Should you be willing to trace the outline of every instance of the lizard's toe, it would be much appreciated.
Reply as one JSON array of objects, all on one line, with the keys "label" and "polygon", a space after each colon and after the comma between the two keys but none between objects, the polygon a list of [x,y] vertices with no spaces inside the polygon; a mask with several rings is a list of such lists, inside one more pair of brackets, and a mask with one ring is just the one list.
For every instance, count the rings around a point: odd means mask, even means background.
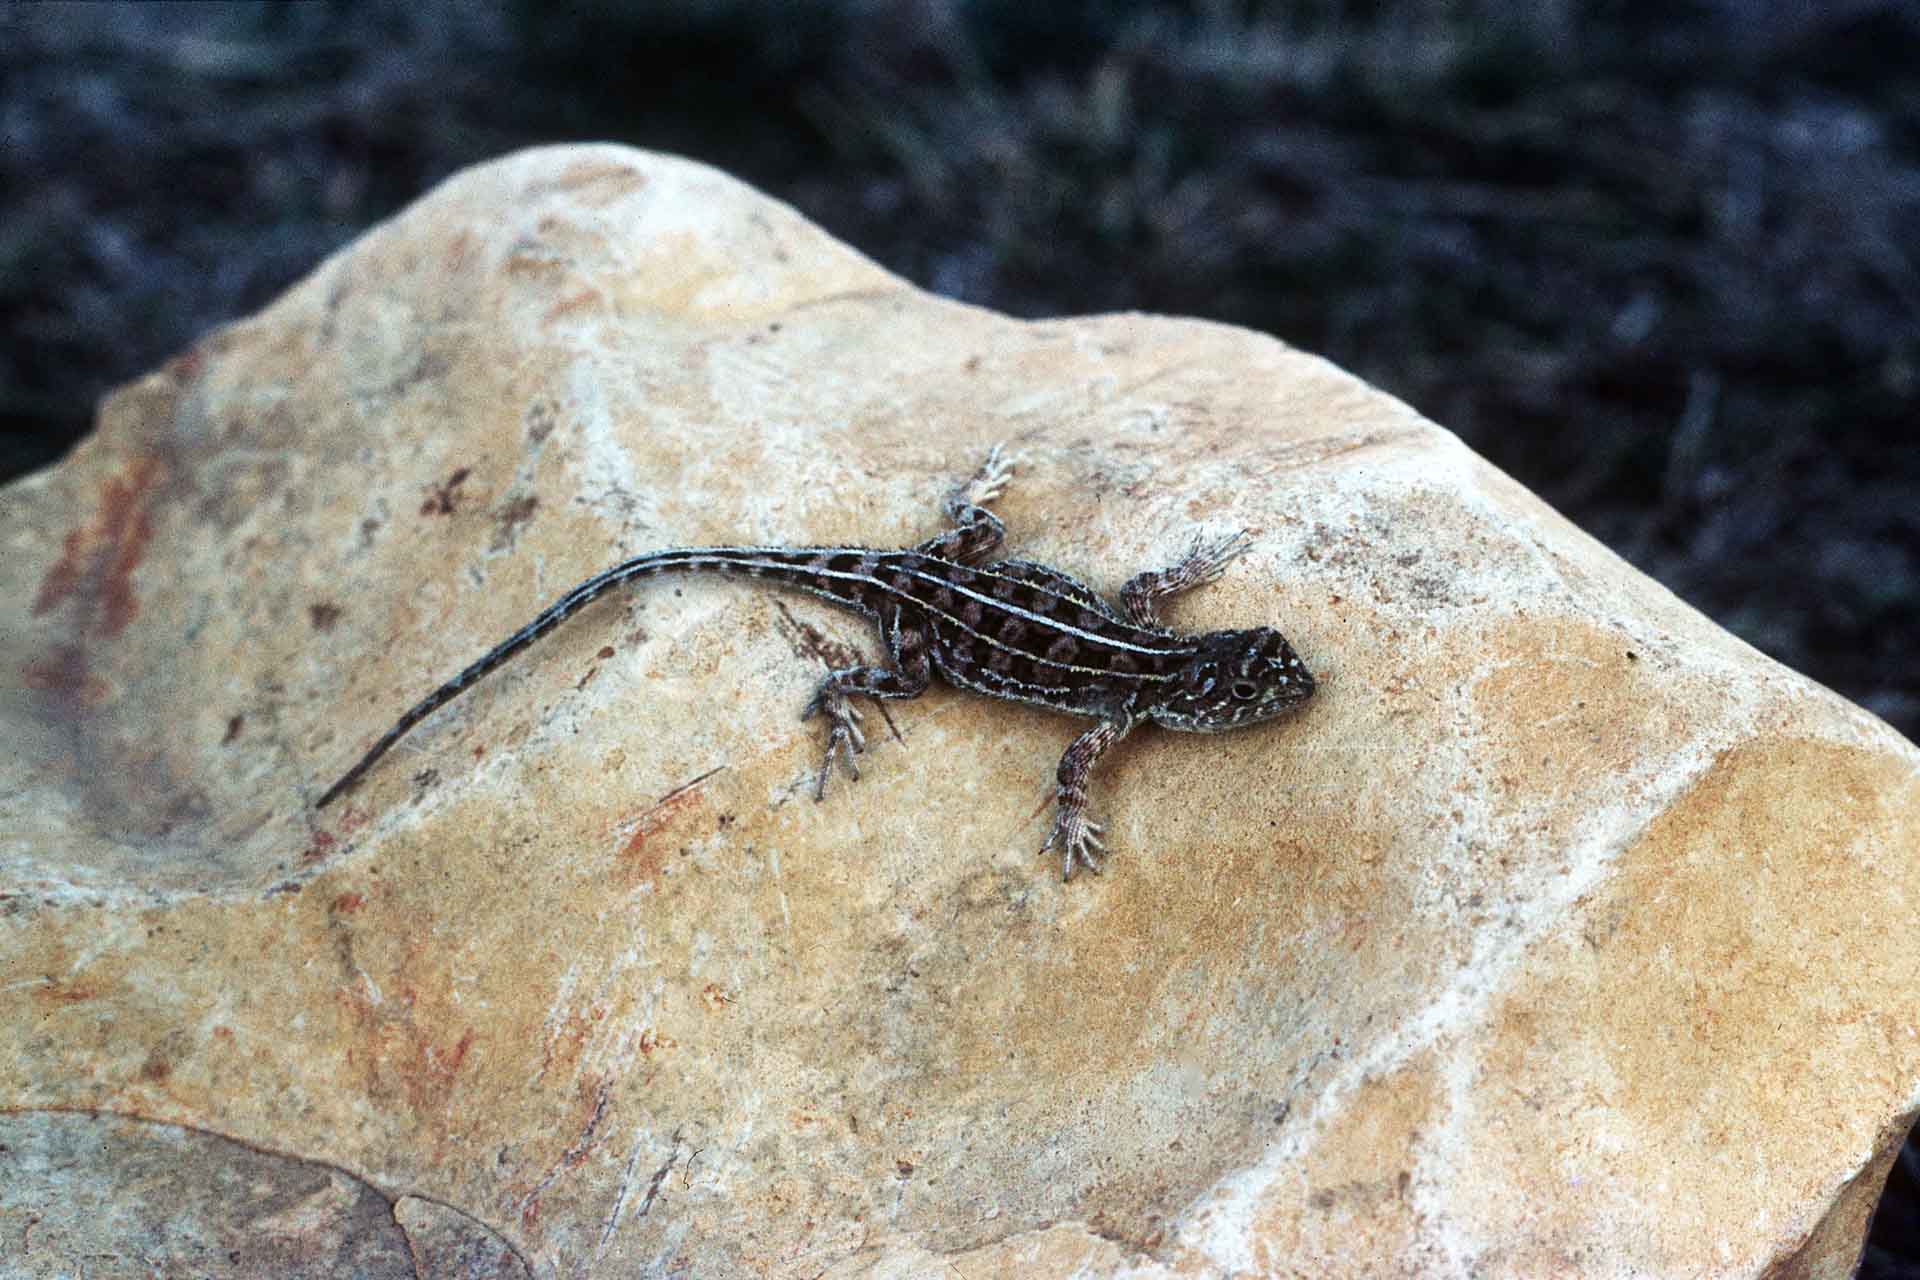
[{"label": "lizard's toe", "polygon": [[1042,855],[1057,848],[1062,856],[1063,880],[1070,881],[1077,869],[1084,868],[1096,874],[1102,873],[1107,850],[1101,837],[1103,827],[1082,812],[1064,810],[1057,815],[1054,826],[1041,850]]}]

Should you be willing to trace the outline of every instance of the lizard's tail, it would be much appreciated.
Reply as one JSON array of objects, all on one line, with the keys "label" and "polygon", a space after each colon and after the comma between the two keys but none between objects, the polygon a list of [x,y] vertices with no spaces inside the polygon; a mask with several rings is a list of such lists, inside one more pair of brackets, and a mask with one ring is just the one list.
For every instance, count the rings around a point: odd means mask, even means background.
[{"label": "lizard's tail", "polygon": [[863,554],[859,548],[789,548],[773,549],[718,547],[677,549],[650,553],[617,564],[576,585],[529,622],[406,711],[316,803],[315,809],[323,808],[350,789],[415,725],[612,588],[632,580],[672,572],[720,572],[770,578],[799,584],[807,580],[807,566],[828,557]]}]

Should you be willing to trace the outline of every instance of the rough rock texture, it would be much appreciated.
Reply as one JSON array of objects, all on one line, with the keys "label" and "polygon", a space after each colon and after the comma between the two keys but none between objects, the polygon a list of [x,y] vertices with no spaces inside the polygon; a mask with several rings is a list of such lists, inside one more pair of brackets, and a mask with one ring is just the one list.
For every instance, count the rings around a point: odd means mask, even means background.
[{"label": "rough rock texture", "polygon": [[[1872,717],[1764,659],[1643,578],[1410,409],[1273,340],[1204,323],[1126,316],[1026,324],[921,295],[767,199],[697,165],[597,146],[531,152],[463,175],[334,259],[261,316],[220,333],[106,403],[98,436],[0,501],[0,858],[0,1233],[26,1273],[148,1274],[148,1268],[510,1275],[1843,1275],[1920,1091],[1920,971],[1908,951],[1920,890],[1920,754]],[[1111,587],[1209,532],[1251,527],[1258,548],[1174,611],[1191,628],[1278,624],[1324,679],[1298,718],[1220,738],[1138,733],[1094,780],[1116,856],[1106,876],[1061,884],[1043,839],[1053,764],[1075,722],[938,688],[877,718],[863,778],[811,803],[819,730],[797,719],[828,654],[872,640],[858,618],[726,580],[660,581],[603,601],[418,730],[344,804],[316,817],[307,803],[413,700],[589,572],[646,547],[734,541],[903,543],[937,531],[939,494],[998,439],[1020,448],[1008,547]]]}]

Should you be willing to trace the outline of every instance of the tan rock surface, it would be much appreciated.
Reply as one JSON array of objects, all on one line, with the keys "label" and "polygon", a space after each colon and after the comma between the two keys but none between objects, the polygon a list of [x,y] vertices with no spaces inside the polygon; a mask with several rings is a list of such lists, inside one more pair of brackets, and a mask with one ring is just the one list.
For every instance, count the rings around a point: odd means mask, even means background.
[{"label": "tan rock surface", "polygon": [[[1128,315],[1028,324],[921,295],[769,200],[702,167],[619,148],[533,151],[462,175],[333,259],[275,305],[108,400],[95,438],[0,500],[0,735],[0,1106],[24,1136],[0,1153],[0,1234],[48,1223],[24,1275],[86,1245],[95,1274],[134,1274],[153,1220],[49,1208],[137,1200],[196,1208],[168,1241],[197,1248],[272,1199],[288,1237],[406,1247],[423,1275],[1843,1275],[1920,1092],[1920,973],[1909,940],[1920,889],[1920,753],[1869,715],[1764,659],[1646,580],[1418,415],[1314,358],[1222,326]],[[1256,550],[1173,612],[1189,628],[1279,625],[1324,680],[1302,716],[1218,739],[1142,731],[1094,779],[1116,856],[1106,876],[1062,885],[1040,846],[1053,767],[1076,722],[937,688],[876,728],[861,780],[811,803],[818,729],[797,719],[833,645],[873,646],[858,618],[726,580],[662,580],[602,602],[420,728],[344,803],[317,816],[306,806],[408,704],[585,575],[642,548],[725,541],[906,543],[939,529],[938,495],[998,439],[1020,448],[1007,548],[1112,587],[1208,531],[1253,528]]]}]

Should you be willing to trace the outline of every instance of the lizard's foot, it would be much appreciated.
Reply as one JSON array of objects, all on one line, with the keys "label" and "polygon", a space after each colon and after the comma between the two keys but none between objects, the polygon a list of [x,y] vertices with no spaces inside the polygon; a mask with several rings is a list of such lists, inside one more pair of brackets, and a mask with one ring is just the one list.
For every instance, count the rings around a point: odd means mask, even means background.
[{"label": "lizard's foot", "polygon": [[849,701],[846,693],[828,684],[822,687],[802,714],[803,721],[819,714],[826,714],[830,727],[824,756],[816,786],[816,801],[823,799],[825,786],[837,754],[841,758],[848,773],[854,781],[860,777],[854,756],[865,749],[864,735],[859,727],[860,713]]},{"label": "lizard's foot", "polygon": [[1251,536],[1244,528],[1222,539],[1210,542],[1198,535],[1185,557],[1166,574],[1182,590],[1211,583],[1221,576],[1227,566],[1246,552],[1253,544]]},{"label": "lizard's foot", "polygon": [[1053,828],[1040,852],[1044,854],[1057,847],[1062,853],[1063,881],[1070,881],[1077,867],[1084,867],[1097,875],[1103,870],[1101,863],[1107,853],[1100,838],[1102,826],[1090,819],[1084,806],[1072,806],[1063,802],[1059,806]]},{"label": "lizard's foot", "polygon": [[972,505],[985,506],[999,496],[1004,491],[1014,472],[1014,458],[1004,452],[1003,445],[996,444],[990,450],[980,468],[961,489],[959,497],[962,502]]}]

